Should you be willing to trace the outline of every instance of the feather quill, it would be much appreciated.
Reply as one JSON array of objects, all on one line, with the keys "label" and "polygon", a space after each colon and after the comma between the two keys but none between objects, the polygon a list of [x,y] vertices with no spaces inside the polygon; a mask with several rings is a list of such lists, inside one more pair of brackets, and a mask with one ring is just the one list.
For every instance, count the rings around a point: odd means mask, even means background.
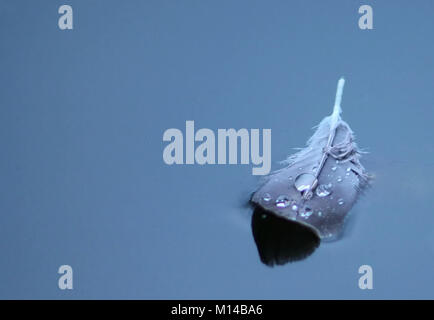
[{"label": "feather quill", "polygon": [[[283,162],[287,167],[271,173],[267,176],[259,189],[252,195],[251,202],[255,208],[265,214],[298,224],[312,232],[321,240],[334,240],[341,234],[346,216],[356,201],[364,187],[369,184],[369,176],[360,162],[361,153],[354,140],[354,134],[350,127],[341,117],[341,102],[345,81],[342,77],[338,82],[336,96],[332,114],[321,121],[312,137],[307,142],[307,146],[289,157]],[[256,235],[255,239],[259,248],[258,238]],[[279,259],[273,262],[279,263]]]}]

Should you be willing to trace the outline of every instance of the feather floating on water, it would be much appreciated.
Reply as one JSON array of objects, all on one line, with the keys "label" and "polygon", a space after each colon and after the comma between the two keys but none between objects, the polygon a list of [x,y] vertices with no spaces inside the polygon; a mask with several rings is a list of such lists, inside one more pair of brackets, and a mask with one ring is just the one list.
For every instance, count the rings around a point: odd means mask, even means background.
[{"label": "feather floating on water", "polygon": [[[304,228],[306,232],[312,233],[317,237],[318,241],[308,238],[312,246],[311,251],[319,244],[319,240],[333,240],[338,238],[342,231],[346,216],[356,201],[364,187],[369,184],[369,176],[360,162],[360,152],[354,140],[354,135],[350,127],[341,117],[341,102],[345,81],[342,77],[338,82],[335,101],[332,114],[321,121],[312,137],[308,141],[305,148],[290,156],[284,162],[287,166],[268,175],[259,189],[252,195],[251,202],[255,208],[255,213],[261,212],[263,218],[273,219],[279,218],[281,222],[290,222]],[[300,259],[303,255],[292,257],[288,254],[283,258],[279,256],[279,250],[291,244],[286,243],[284,238],[273,244],[273,233],[266,234],[259,224],[258,215],[254,215],[252,222],[253,233],[262,259],[267,264],[282,264],[288,261]],[[268,248],[261,243],[264,237],[269,244]],[[291,239],[297,248],[298,239]]]}]

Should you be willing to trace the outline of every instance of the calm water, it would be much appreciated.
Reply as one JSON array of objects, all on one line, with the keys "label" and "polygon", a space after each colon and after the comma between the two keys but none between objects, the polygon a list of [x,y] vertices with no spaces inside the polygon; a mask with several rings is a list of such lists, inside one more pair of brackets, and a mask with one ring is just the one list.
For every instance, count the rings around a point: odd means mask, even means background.
[{"label": "calm water", "polygon": [[[434,86],[433,1],[370,2],[374,10],[374,30],[362,31],[357,27],[359,1],[271,1],[182,1],[69,1],[74,10],[74,31],[62,31],[57,28],[58,8],[64,2],[0,1],[0,143],[2,154],[0,161],[0,298],[270,298],[277,299],[332,298],[434,298],[434,178],[433,117]],[[331,111],[337,80],[342,74],[347,79],[343,102],[343,117],[356,133],[359,146],[370,153],[361,158],[366,168],[376,176],[372,189],[357,203],[343,240],[321,245],[308,259],[272,269],[260,262],[250,228],[250,210],[244,206],[259,179],[251,174],[251,165],[203,166],[167,166],[163,161],[163,132],[170,127],[185,130],[185,120],[194,120],[197,128],[271,128],[273,168],[297,147],[302,147],[317,123]],[[74,269],[74,290],[60,291],[57,286],[57,268],[66,263]],[[369,263],[374,270],[374,290],[358,289],[358,267]]]}]

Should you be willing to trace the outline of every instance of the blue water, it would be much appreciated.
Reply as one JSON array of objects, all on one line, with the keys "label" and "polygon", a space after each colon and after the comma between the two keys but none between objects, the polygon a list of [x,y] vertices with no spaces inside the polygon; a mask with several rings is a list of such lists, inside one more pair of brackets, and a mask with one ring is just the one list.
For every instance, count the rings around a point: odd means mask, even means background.
[{"label": "blue water", "polygon": [[[93,298],[253,298],[257,299],[352,298],[434,298],[434,184],[433,109],[434,3],[430,1],[369,1],[374,11],[374,30],[360,30],[357,25],[359,1],[106,1],[67,1],[74,9],[74,30],[62,31],[57,27],[58,7],[66,1],[0,1],[0,245],[0,298],[54,298],[58,299]],[[358,145],[369,153],[362,158],[364,166],[376,177],[373,186],[352,211],[353,220],[341,241],[321,245],[308,259],[272,269],[260,262],[251,232],[249,210],[242,206],[259,182],[251,173],[251,165],[167,166],[163,161],[163,132],[170,127],[184,130],[186,120],[194,120],[197,128],[272,128],[273,168],[313,133],[311,128],[331,112],[337,81],[341,75],[347,79],[343,100],[343,117],[356,133]],[[60,290],[57,285],[59,265],[69,264],[74,270],[74,290]],[[374,290],[360,290],[358,268],[365,264],[373,266]]]}]

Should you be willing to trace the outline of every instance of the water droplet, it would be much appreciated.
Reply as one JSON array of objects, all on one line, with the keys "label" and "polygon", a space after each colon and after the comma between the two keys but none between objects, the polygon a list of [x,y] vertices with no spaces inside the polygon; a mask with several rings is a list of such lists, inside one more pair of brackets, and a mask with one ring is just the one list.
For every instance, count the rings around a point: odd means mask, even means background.
[{"label": "water droplet", "polygon": [[331,184],[326,185],[324,184],[320,185],[316,188],[316,195],[320,197],[325,197],[331,194],[331,189],[330,191]]},{"label": "water droplet", "polygon": [[289,179],[291,181],[294,179],[292,178],[294,177],[290,176]]},{"label": "water droplet", "polygon": [[351,170],[351,167],[349,167],[345,170],[348,172],[352,171]]},{"label": "water droplet", "polygon": [[332,171],[336,171],[337,169],[336,165],[335,167],[334,165],[331,169]]},{"label": "water droplet", "polygon": [[339,160],[336,160],[336,164],[339,164],[340,163]]},{"label": "water droplet", "polygon": [[311,208],[307,207],[300,213],[301,218],[302,217],[305,218],[309,218],[312,214],[313,212]]},{"label": "water droplet", "polygon": [[267,203],[271,201],[272,198],[270,194],[268,193],[264,193],[266,194],[263,194],[262,200]]},{"label": "water droplet", "polygon": [[281,195],[276,200],[276,207],[283,208],[285,208],[289,206],[290,202],[287,196]]},{"label": "water droplet", "polygon": [[347,171],[346,176],[349,176],[351,174],[348,172]]},{"label": "water droplet", "polygon": [[337,179],[337,182],[341,182],[342,180],[343,179],[339,176]]},{"label": "water droplet", "polygon": [[321,211],[317,211],[319,212],[317,213],[320,218],[322,216],[322,212]]},{"label": "water droplet", "polygon": [[294,184],[297,190],[301,192],[310,189],[313,184],[315,180],[315,176],[314,176],[311,174],[307,173],[303,173],[296,177]]},{"label": "water droplet", "polygon": [[291,208],[293,211],[297,211],[298,210],[298,206],[295,204],[293,204]]},{"label": "water droplet", "polygon": [[339,199],[338,202],[339,205],[343,205],[344,204],[344,200],[343,199]]}]

